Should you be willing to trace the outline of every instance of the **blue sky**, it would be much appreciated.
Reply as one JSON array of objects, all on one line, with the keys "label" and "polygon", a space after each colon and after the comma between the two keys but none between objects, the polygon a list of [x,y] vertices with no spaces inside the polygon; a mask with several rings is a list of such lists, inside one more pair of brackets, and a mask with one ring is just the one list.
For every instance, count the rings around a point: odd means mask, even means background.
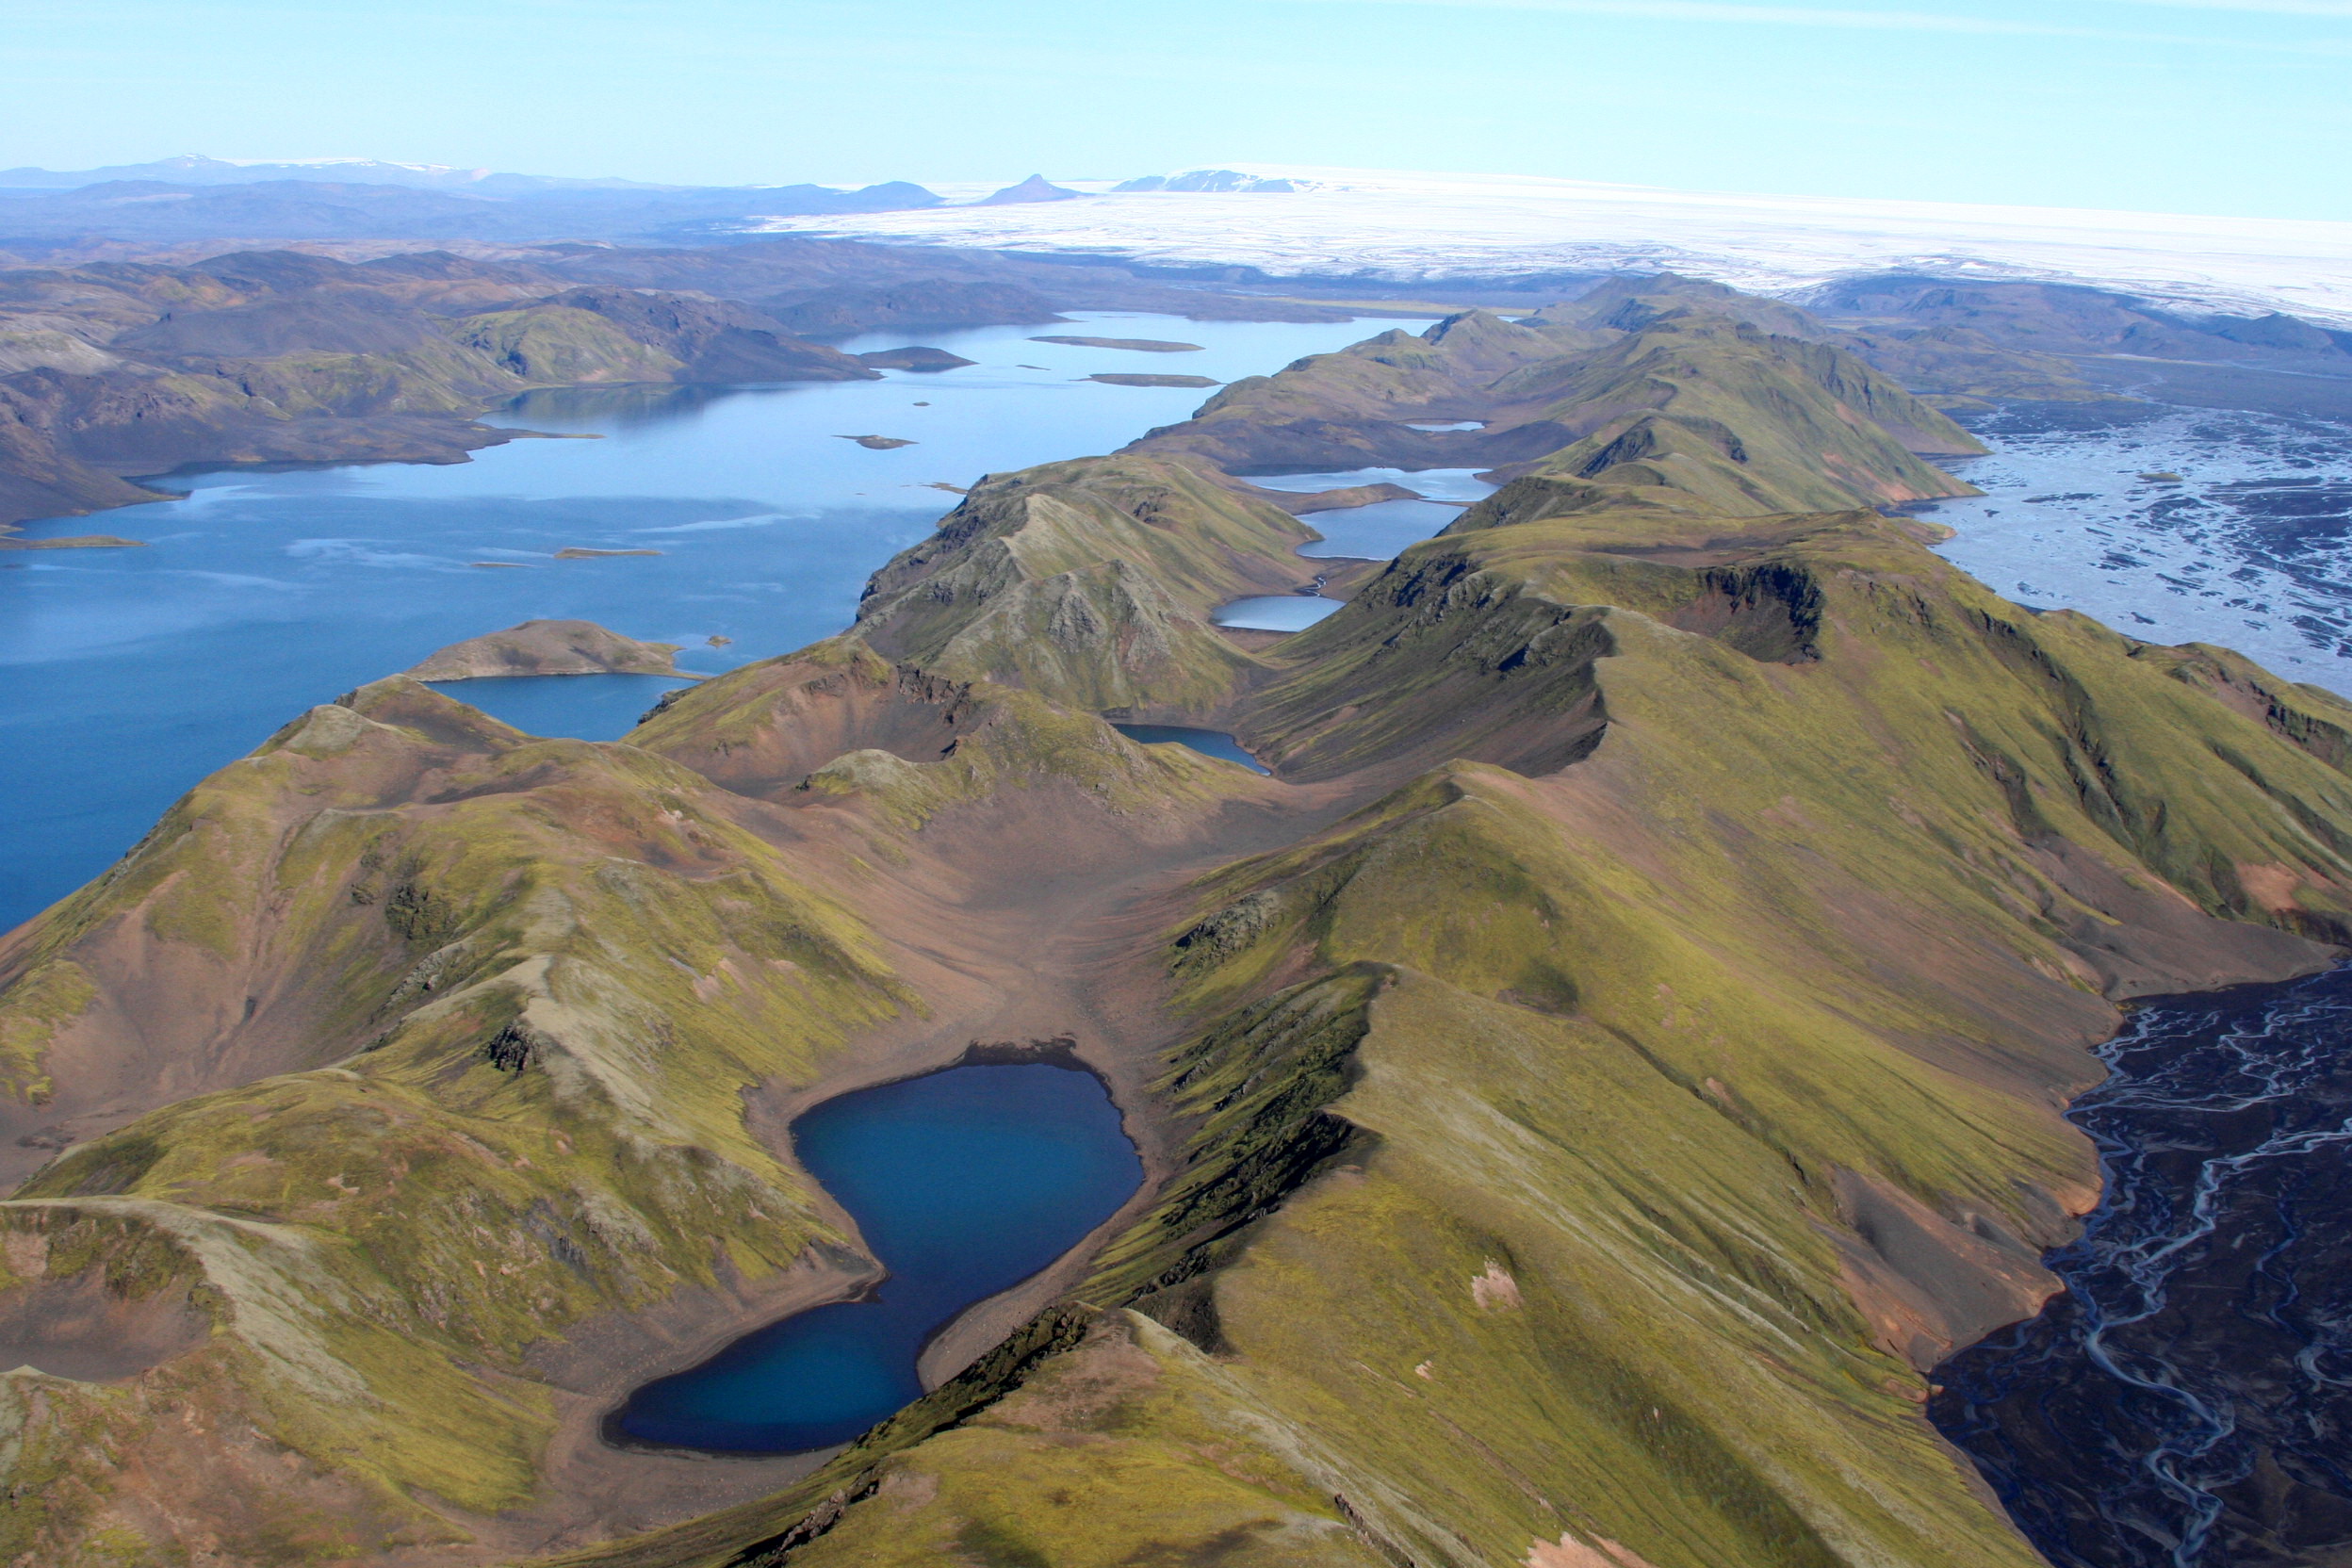
[{"label": "blue sky", "polygon": [[11,0],[0,21],[0,163],[74,168],[189,152],[227,157],[365,155],[541,172],[714,183],[1118,177],[1239,160],[1511,172],[1701,188],[2352,219],[2352,0],[1917,0],[1801,7],[1698,0],[1097,0],[1086,5],[999,0],[382,0],[367,8],[295,0]]}]

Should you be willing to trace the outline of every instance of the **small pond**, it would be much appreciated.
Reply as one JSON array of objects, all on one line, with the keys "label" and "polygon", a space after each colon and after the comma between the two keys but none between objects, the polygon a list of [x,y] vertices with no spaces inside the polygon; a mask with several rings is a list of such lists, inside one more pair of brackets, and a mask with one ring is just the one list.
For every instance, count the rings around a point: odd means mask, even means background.
[{"label": "small pond", "polygon": [[1239,745],[1234,737],[1228,733],[1194,727],[1148,725],[1117,724],[1112,727],[1128,738],[1145,745],[1178,744],[1211,757],[1238,763],[1255,773],[1266,775],[1271,772]]},{"label": "small pond", "polygon": [[862,1298],[805,1311],[740,1339],[702,1364],[639,1388],[608,1422],[611,1436],[645,1445],[744,1453],[792,1453],[843,1443],[922,1396],[916,1360],[929,1338],[966,1309],[1046,1268],[1116,1212],[1140,1186],[1143,1165],[1102,1083],[1088,1071],[1055,1062],[967,1065],[839,1096],[806,1112],[792,1126],[799,1161],[852,1217],[887,1276]]},{"label": "small pond", "polygon": [[1343,601],[1312,595],[1298,594],[1278,596],[1253,596],[1234,600],[1217,609],[1211,616],[1216,625],[1235,629],[1288,632],[1303,629],[1337,611]]}]

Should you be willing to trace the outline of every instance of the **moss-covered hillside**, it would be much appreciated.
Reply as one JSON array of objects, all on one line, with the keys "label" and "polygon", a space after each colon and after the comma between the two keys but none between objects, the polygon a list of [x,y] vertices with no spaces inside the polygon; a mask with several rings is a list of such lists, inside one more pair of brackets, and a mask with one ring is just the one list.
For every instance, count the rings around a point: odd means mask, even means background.
[{"label": "moss-covered hillside", "polygon": [[[109,874],[15,934],[0,956],[0,1042],[17,1115],[80,1137],[0,1205],[0,1324],[41,1366],[97,1366],[95,1379],[24,1370],[0,1381],[0,1425],[21,1493],[0,1515],[0,1562],[177,1563],[194,1540],[234,1563],[375,1558],[406,1548],[478,1562],[596,1518],[601,1473],[548,1475],[632,1380],[626,1367],[864,1282],[874,1266],[782,1145],[751,1126],[746,1093],[818,1082],[863,1033],[923,1022],[939,988],[924,889],[901,886],[909,839],[940,811],[1041,792],[1062,834],[1093,813],[1145,838],[1255,779],[1188,752],[1134,746],[1098,719],[1010,689],[939,686],[962,728],[915,763],[875,748],[826,751],[761,801],[645,747],[531,739],[403,677],[316,710],[197,789]],[[895,689],[892,668],[856,645],[736,677],[739,713],[783,680]],[[681,750],[726,748],[686,710],[662,716]],[[107,1358],[119,1318],[131,1348]]]},{"label": "moss-covered hillside", "polygon": [[[906,1002],[864,925],[740,821],[729,796],[651,754],[520,736],[416,683],[394,678],[310,714],[195,792],[110,874],[17,936],[0,1004],[14,1092],[64,1119],[86,1108],[175,1102],[68,1152],[0,1207],[13,1279],[56,1289],[98,1268],[130,1296],[181,1291],[205,1324],[195,1346],[120,1387],[18,1375],[6,1389],[20,1496],[0,1517],[0,1555],[23,1562],[176,1561],[189,1532],[220,1541],[224,1561],[294,1561],[464,1537],[420,1499],[482,1513],[531,1500],[558,1401],[527,1363],[531,1348],[588,1315],[768,1281],[848,1253],[848,1239],[812,1211],[804,1178],[744,1132],[739,1091],[776,1075],[806,1075],[857,1026],[891,1015]],[[220,1498],[222,1466],[258,1466],[277,1478],[254,1496]],[[188,1462],[190,1430],[207,1433],[205,1463]]]},{"label": "moss-covered hillside", "polygon": [[[1589,304],[1512,323],[1478,311],[1451,318],[1416,336],[1398,331],[1227,387],[1188,423],[1151,433],[1134,450],[1201,456],[1234,473],[1400,465],[1409,467],[1470,466],[1683,491],[1723,514],[1886,504],[1972,492],[1919,455],[1971,455],[1984,449],[1943,414],[1808,326],[1801,311],[1722,290],[1685,288],[1655,295],[1610,289]],[[1483,420],[1475,431],[1420,431],[1415,423]]]},{"label": "moss-covered hillside", "polygon": [[1213,471],[1182,460],[1126,455],[1057,464],[984,479],[929,539],[906,549],[874,575],[860,608],[856,634],[884,654],[948,677],[1022,684],[1077,708],[1209,710],[1221,707],[1254,662],[1210,625],[1210,612],[1224,602],[1252,594],[1289,592],[1311,580],[1311,567],[1295,549],[1316,535],[1285,511],[1242,495]]},{"label": "moss-covered hillside", "polygon": [[[1196,1130],[1157,1210],[1110,1247],[1077,1298],[1101,1313],[1082,1347],[1005,1376],[1021,1392],[940,1436],[885,1431],[781,1502],[728,1527],[749,1563],[813,1516],[826,1530],[792,1561],[910,1562],[925,1552],[1090,1565],[1219,1540],[1233,1561],[1650,1564],[2033,1563],[1918,1415],[1923,1371],[1954,1346],[2030,1310],[2050,1285],[2034,1261],[2093,1197],[2096,1162],[2056,1110],[2097,1069],[2082,1047],[2112,1028],[2114,997],[2311,968],[2352,931],[2352,785],[2340,767],[2351,707],[2211,650],[2152,648],[2072,615],[2033,615],[1990,595],[1872,513],[1665,524],[1582,515],[1494,527],[1417,547],[1368,594],[1282,650],[1294,674],[1262,696],[1245,731],[1290,776],[1409,756],[1434,731],[1467,760],[1444,762],[1330,828],[1200,879],[1161,954],[1195,1034],[1165,1055],[1160,1088]],[[596,1562],[736,1560],[693,1531]],[[1530,756],[1522,741],[1560,712],[1584,716],[1576,760]]]},{"label": "moss-covered hillside", "polygon": [[[0,1324],[47,1360],[0,1380],[0,1564],[471,1564],[1334,1568],[2029,1568],[2037,1560],[1921,1419],[1927,1368],[2052,1288],[2036,1259],[2096,1198],[2093,1151],[2060,1117],[2129,997],[2312,971],[2352,943],[2352,706],[2210,647],[2162,648],[1990,594],[1876,508],[1950,482],[1912,449],[1953,449],[1956,433],[1900,388],[1760,306],[1625,291],[1531,329],[1475,317],[1290,369],[1131,452],[994,477],[877,577],[849,632],[677,694],[617,744],[533,740],[401,678],[315,710],[191,793],[121,866],[0,947],[0,1070],[31,1178],[0,1210]],[[780,1312],[848,1295],[872,1274],[852,1228],[792,1161],[778,1118],[840,1088],[1064,1030],[1122,1099],[1152,1180],[1102,1246],[995,1319],[1013,1331],[841,1455],[767,1468],[604,1447],[595,1421],[628,1387]],[[1380,571],[1310,630],[1245,647],[1208,623],[1219,600],[1293,584],[1305,527],[1230,481],[1214,455],[1361,437],[1479,386],[1517,416],[1523,477]],[[1106,709],[1231,727],[1275,776],[1119,736]]]}]

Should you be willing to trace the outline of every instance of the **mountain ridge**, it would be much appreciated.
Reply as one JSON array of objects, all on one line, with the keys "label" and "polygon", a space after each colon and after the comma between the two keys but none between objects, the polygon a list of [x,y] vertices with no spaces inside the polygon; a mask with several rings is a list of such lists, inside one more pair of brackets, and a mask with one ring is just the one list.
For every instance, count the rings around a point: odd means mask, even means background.
[{"label": "mountain ridge", "polygon": [[[1717,310],[1630,299],[1625,328],[1459,317],[1232,388],[1124,452],[993,476],[876,576],[846,632],[675,693],[619,743],[536,740],[400,677],[313,710],[192,792],[116,870],[0,942],[0,1101],[31,1177],[0,1209],[10,1299],[103,1290],[148,1314],[149,1364],[116,1388],[40,1373],[0,1380],[41,1487],[0,1528],[19,1557],[211,1533],[249,1559],[817,1567],[987,1560],[1658,1568],[2030,1568],[2037,1560],[1920,1417],[1925,1368],[2051,1290],[2038,1259],[2096,1200],[2096,1152],[2058,1114],[2133,996],[2316,971],[2352,943],[2352,704],[2205,646],[2164,647],[2004,600],[1934,554],[1886,493],[1941,478],[1872,414],[1950,441],[1930,409],[1840,351]],[[592,1328],[672,1311],[704,1336],[858,1288],[872,1267],[765,1112],[959,1059],[973,1040],[1067,1037],[1126,1111],[1149,1176],[1103,1248],[1022,1303],[1032,1316],[833,1459],[719,1470],[665,1499],[583,1432],[614,1386],[676,1360]],[[1349,436],[1376,453],[1425,437],[1396,418],[1452,398],[1519,411],[1522,474],[1291,637],[1237,639],[1205,620],[1218,600],[1301,573],[1305,527],[1213,456]],[[1229,727],[1272,774],[1122,737],[1103,712]],[[1690,447],[1596,458],[1665,416]],[[207,1484],[274,1464],[267,1490]]]}]

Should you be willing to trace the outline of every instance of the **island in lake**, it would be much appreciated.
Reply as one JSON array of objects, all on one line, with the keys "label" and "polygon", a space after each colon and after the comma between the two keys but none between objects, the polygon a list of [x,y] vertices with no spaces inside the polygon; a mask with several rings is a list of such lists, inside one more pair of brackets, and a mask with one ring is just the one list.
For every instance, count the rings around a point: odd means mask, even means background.
[{"label": "island in lake", "polygon": [[1086,379],[1093,382],[1121,386],[1199,388],[1220,384],[1216,379],[1196,375],[1105,372],[1089,375]]},{"label": "island in lake", "polygon": [[1172,352],[1201,351],[1203,345],[1168,340],[1081,335],[1043,335],[1032,337],[1031,341],[1145,352]]},{"label": "island in lake", "polygon": [[629,639],[591,622],[577,620],[536,620],[445,646],[404,673],[420,681],[450,681],[497,677],[579,675],[620,673],[676,675],[675,656],[682,645]]}]

